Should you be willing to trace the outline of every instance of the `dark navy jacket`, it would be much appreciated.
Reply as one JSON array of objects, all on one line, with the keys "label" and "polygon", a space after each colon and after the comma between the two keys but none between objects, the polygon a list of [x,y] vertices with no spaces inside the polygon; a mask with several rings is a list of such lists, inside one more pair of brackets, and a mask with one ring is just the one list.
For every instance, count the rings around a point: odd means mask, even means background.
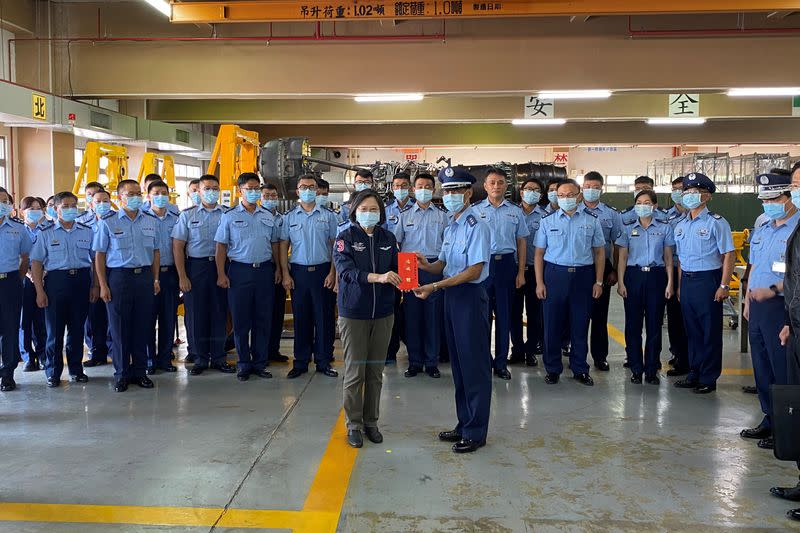
[{"label": "dark navy jacket", "polygon": [[376,227],[371,238],[360,226],[354,224],[342,231],[338,236],[334,244],[333,256],[339,281],[337,301],[340,317],[363,320],[385,318],[394,312],[395,288],[390,284],[368,283],[367,278],[369,273],[381,274],[392,271],[398,272],[398,253],[396,239],[392,233],[380,227]]}]

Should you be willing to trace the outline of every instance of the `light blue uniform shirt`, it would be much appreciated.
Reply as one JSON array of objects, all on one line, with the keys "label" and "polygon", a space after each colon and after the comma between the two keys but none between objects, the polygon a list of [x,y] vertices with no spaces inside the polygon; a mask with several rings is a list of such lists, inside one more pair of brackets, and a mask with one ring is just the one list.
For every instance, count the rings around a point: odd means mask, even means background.
[{"label": "light blue uniform shirt", "polygon": [[603,231],[603,235],[606,243],[605,248],[606,260],[612,260],[613,245],[622,233],[622,218],[617,210],[599,201],[597,207],[592,208],[583,203],[579,207],[579,209],[584,209],[597,216]]},{"label": "light blue uniform shirt", "polygon": [[[632,224],[634,221],[638,219],[638,215],[635,212],[634,206],[631,206],[624,210],[620,213],[622,225]],[[668,212],[663,210],[659,208],[659,209],[654,210],[653,219],[660,222],[666,222],[669,217]]]},{"label": "light blue uniform shirt", "polygon": [[534,242],[536,247],[545,249],[544,260],[557,265],[570,267],[594,265],[593,248],[606,247],[602,227],[597,217],[585,210],[578,209],[572,216],[568,216],[563,210],[559,210],[542,218],[539,230],[536,235]]},{"label": "light blue uniform shirt", "polygon": [[62,226],[59,219],[54,224],[50,225],[41,232],[34,244],[31,254],[31,259],[41,262],[45,271],[52,271],[78,269],[91,267],[93,257],[92,244],[95,231],[90,226],[77,222],[73,223],[72,228],[68,230]]},{"label": "light blue uniform shirt", "polygon": [[81,214],[79,216],[75,221],[88,225],[92,220],[97,220],[96,213],[94,209],[90,208],[85,211]]},{"label": "light blue uniform shirt", "polygon": [[215,236],[215,241],[228,247],[227,253],[229,260],[241,263],[263,263],[272,259],[272,243],[278,242],[280,228],[276,223],[272,214],[266,209],[257,206],[252,215],[241,203],[234,208],[223,214]]},{"label": "light blue uniform shirt", "polygon": [[622,233],[615,243],[621,247],[628,249],[628,256],[627,265],[643,267],[656,266],[665,266],[664,255],[664,247],[671,247],[675,245],[672,228],[668,223],[658,221],[653,219],[648,227],[644,228],[638,219],[636,221],[623,227]]},{"label": "light blue uniform shirt", "polygon": [[331,241],[337,236],[338,220],[336,214],[326,207],[321,207],[317,204],[310,212],[306,212],[299,203],[295,208],[286,213],[283,218],[283,223],[280,234],[280,240],[289,241],[291,248],[290,263],[306,266],[316,265],[330,262],[332,253]]},{"label": "light blue uniform shirt", "polygon": [[338,219],[340,223],[344,223],[349,222],[350,203],[348,201],[340,206],[340,210],[338,214]]},{"label": "light blue uniform shirt", "polygon": [[526,265],[530,266],[534,264],[534,257],[535,237],[540,227],[542,217],[547,215],[545,209],[537,205],[531,212],[526,214],[523,209],[524,221],[529,231],[529,235],[526,239],[527,246]]},{"label": "light blue uniform shirt", "polygon": [[529,236],[529,231],[523,220],[524,216],[521,208],[504,199],[496,209],[487,198],[473,206],[479,217],[482,221],[488,224],[491,230],[491,254],[505,254],[517,252],[516,238],[523,238]]},{"label": "light blue uniform shirt", "polygon": [[110,213],[100,220],[94,233],[92,249],[96,252],[106,252],[106,267],[111,268],[134,268],[147,267],[153,265],[154,251],[159,249],[158,236],[158,219],[150,213],[139,210],[132,221],[126,214],[123,209],[116,213]]},{"label": "light blue uniform shirt", "polygon": [[676,225],[674,234],[680,266],[683,271],[692,272],[715,270],[722,267],[722,255],[734,250],[731,231],[728,223],[722,216],[709,212],[706,206],[694,220],[687,216]]},{"label": "light blue uniform shirt", "polygon": [[480,284],[489,276],[489,266],[491,241],[490,228],[485,222],[481,222],[473,205],[467,208],[458,219],[451,217],[449,225],[444,230],[442,249],[437,258],[445,263],[443,274],[445,278],[451,277],[464,271],[469,267],[480,263],[484,264],[479,279],[469,282],[473,284]]},{"label": "light blue uniform shirt", "polygon": [[442,247],[444,231],[449,223],[449,217],[446,211],[430,202],[424,210],[418,203],[407,205],[400,213],[400,219],[394,228],[393,232],[400,247],[400,252],[419,252],[428,258],[438,257]]},{"label": "light blue uniform shirt", "polygon": [[160,266],[170,266],[174,265],[174,256],[172,242],[172,233],[179,219],[179,213],[167,209],[163,218],[158,216],[151,208],[147,211],[157,219],[159,231],[158,236],[158,240],[160,255]]},{"label": "light blue uniform shirt", "polygon": [[194,206],[182,211],[172,233],[172,238],[186,242],[186,255],[191,258],[206,258],[214,256],[216,246],[214,238],[222,216],[226,210],[218,203],[214,208],[210,209],[200,206]]},{"label": "light blue uniform shirt", "polygon": [[767,288],[782,281],[785,276],[787,241],[800,220],[800,213],[797,212],[780,226],[776,226],[774,221],[768,220],[757,226],[750,240],[750,254],[749,261],[752,266],[749,278],[748,288],[752,289],[759,288]]},{"label": "light blue uniform shirt", "polygon": [[0,223],[0,273],[6,273],[18,270],[20,265],[20,256],[24,254],[29,254],[33,244],[29,233],[24,224],[5,216]]},{"label": "light blue uniform shirt", "polygon": [[399,223],[401,211],[407,208],[415,203],[415,199],[413,197],[409,197],[403,207],[400,206],[396,199],[385,206],[386,222],[383,227],[394,234],[395,228]]},{"label": "light blue uniform shirt", "polygon": [[[174,204],[168,203],[166,209],[167,211],[176,215],[180,215],[181,211],[179,207]],[[141,205],[141,209],[145,211],[151,211],[151,204],[150,200],[144,200]]]}]

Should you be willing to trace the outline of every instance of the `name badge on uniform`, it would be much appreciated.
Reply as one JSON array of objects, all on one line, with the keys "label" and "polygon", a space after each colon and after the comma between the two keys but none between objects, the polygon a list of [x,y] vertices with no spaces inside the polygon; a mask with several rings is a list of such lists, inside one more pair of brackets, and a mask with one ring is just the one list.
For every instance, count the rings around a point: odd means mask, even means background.
[{"label": "name badge on uniform", "polygon": [[776,273],[780,273],[785,274],[786,270],[786,263],[782,261],[777,261],[772,263],[772,271]]},{"label": "name badge on uniform", "polygon": [[703,228],[698,231],[698,235],[701,237],[705,237],[709,235],[710,234],[708,229]]},{"label": "name badge on uniform", "polygon": [[639,236],[639,233],[637,229],[633,229],[631,233],[631,236]]},{"label": "name badge on uniform", "polygon": [[247,222],[244,220],[234,220],[233,223],[234,226],[239,227],[243,227],[247,226]]}]

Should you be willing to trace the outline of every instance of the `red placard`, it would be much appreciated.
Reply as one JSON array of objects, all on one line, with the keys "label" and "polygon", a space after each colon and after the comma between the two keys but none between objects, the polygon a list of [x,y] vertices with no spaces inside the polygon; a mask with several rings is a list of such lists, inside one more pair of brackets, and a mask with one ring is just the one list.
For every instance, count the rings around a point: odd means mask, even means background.
[{"label": "red placard", "polygon": [[400,252],[398,255],[398,273],[401,279],[401,283],[398,288],[404,291],[410,290],[419,287],[418,276],[418,266],[416,254],[408,252]]}]

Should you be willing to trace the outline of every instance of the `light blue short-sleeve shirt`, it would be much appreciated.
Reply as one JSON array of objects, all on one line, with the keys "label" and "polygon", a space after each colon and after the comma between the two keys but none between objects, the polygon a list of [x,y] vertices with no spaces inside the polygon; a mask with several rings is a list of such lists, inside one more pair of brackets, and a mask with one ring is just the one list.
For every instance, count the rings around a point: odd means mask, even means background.
[{"label": "light blue short-sleeve shirt", "polygon": [[682,270],[689,272],[707,271],[721,268],[723,262],[722,255],[734,250],[731,230],[727,221],[719,215],[709,212],[707,208],[703,209],[693,220],[689,215],[676,225],[674,235],[678,256]]},{"label": "light blue short-sleeve shirt", "polygon": [[438,257],[442,247],[444,231],[449,222],[448,213],[442,208],[436,206],[430,201],[427,207],[423,208],[417,203],[406,206],[400,213],[399,221],[394,228],[394,234],[400,246],[400,252],[419,252],[428,258]]},{"label": "light blue short-sleeve shirt", "polygon": [[652,220],[648,227],[644,228],[638,219],[631,224],[625,225],[621,235],[617,240],[616,244],[628,250],[627,265],[640,267],[665,266],[664,255],[664,247],[674,247],[674,241],[672,228],[668,223]]},{"label": "light blue short-sleeve shirt", "polygon": [[529,233],[528,228],[524,222],[524,216],[521,208],[504,199],[499,206],[494,207],[487,198],[473,206],[481,221],[487,223],[491,230],[491,254],[500,254],[517,253],[516,239],[527,237]]},{"label": "light blue short-sleeve shirt", "polygon": [[622,233],[622,217],[616,209],[599,201],[597,206],[593,208],[584,203],[578,208],[587,210],[591,213],[596,215],[602,228],[605,241],[605,251],[607,260],[612,257],[613,245]]},{"label": "light blue short-sleeve shirt", "polygon": [[776,226],[774,221],[766,220],[756,228],[750,240],[750,250],[749,261],[752,266],[749,278],[748,289],[768,288],[781,282],[785,276],[787,243],[792,233],[800,220],[800,213],[796,213],[780,226]]},{"label": "light blue short-sleeve shirt", "polygon": [[541,224],[541,220],[543,216],[547,215],[545,209],[538,205],[529,213],[523,212],[524,219],[529,231],[529,235],[526,239],[527,252],[526,257],[526,265],[530,266],[534,264],[534,256],[535,238]]},{"label": "light blue short-sleeve shirt", "polygon": [[227,254],[230,260],[242,263],[261,263],[272,260],[272,244],[279,241],[279,227],[275,221],[275,217],[266,209],[258,207],[251,214],[241,203],[239,205],[223,214],[215,236],[216,242],[227,246]]},{"label": "light blue short-sleeve shirt", "polygon": [[18,270],[20,265],[20,256],[26,254],[30,253],[33,245],[30,234],[23,223],[10,218],[7,216],[0,221],[0,273],[7,273],[13,271]]},{"label": "light blue short-sleeve shirt", "polygon": [[291,247],[290,263],[307,266],[317,265],[330,262],[332,254],[332,242],[337,235],[338,221],[335,213],[326,207],[321,207],[317,204],[310,212],[306,212],[300,204],[285,214],[280,234],[280,240],[289,242]]},{"label": "light blue short-sleeve shirt", "polygon": [[158,239],[160,255],[160,266],[170,266],[174,265],[174,257],[172,243],[172,233],[179,219],[179,213],[176,213],[172,210],[167,209],[163,217],[158,216],[151,208],[149,211],[158,221]]},{"label": "light blue short-sleeve shirt", "polygon": [[541,219],[540,227],[534,241],[536,247],[544,249],[544,260],[557,265],[571,267],[592,265],[594,261],[593,248],[605,247],[606,243],[601,225],[597,217],[585,210],[579,209],[571,216],[567,215],[563,210],[559,209]]},{"label": "light blue short-sleeve shirt", "polygon": [[152,214],[139,210],[133,220],[129,218],[123,209],[116,213],[109,213],[99,221],[96,231],[94,232],[92,249],[96,252],[106,253],[106,267],[111,268],[138,268],[153,265],[154,252],[159,249],[158,234],[158,220]]},{"label": "light blue short-sleeve shirt", "polygon": [[449,224],[444,231],[442,250],[439,254],[439,260],[445,263],[443,273],[444,277],[451,277],[464,271],[469,267],[480,263],[484,264],[479,279],[469,282],[475,284],[481,283],[489,276],[489,267],[491,240],[489,225],[480,221],[474,207],[468,207],[458,218],[452,217]]},{"label": "light blue short-sleeve shirt", "polygon": [[60,219],[44,229],[39,235],[31,253],[31,260],[41,262],[45,271],[55,271],[87,268],[91,266],[93,257],[92,246],[94,232],[93,228],[85,224],[75,222],[69,230],[62,226]]},{"label": "light blue short-sleeve shirt", "polygon": [[216,245],[214,239],[221,217],[226,209],[218,204],[210,210],[202,206],[194,206],[182,211],[173,229],[172,238],[186,242],[186,255],[191,258],[206,258],[214,256]]}]

